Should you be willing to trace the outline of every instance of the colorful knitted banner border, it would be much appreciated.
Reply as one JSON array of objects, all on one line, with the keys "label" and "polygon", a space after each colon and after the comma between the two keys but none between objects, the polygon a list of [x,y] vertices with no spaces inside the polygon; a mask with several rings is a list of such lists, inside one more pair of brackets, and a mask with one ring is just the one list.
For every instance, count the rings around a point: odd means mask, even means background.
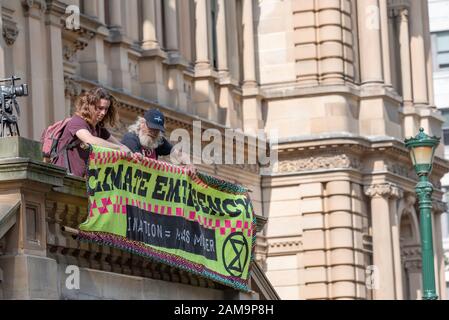
[{"label": "colorful knitted banner border", "polygon": [[218,273],[208,269],[201,265],[187,260],[181,257],[177,257],[152,248],[137,241],[131,241],[126,238],[112,234],[101,232],[86,232],[80,231],[76,238],[79,240],[88,243],[93,243],[99,245],[104,245],[131,253],[142,257],[151,259],[157,262],[161,263],[187,271],[199,276],[210,279],[217,282],[240,290],[245,292],[249,292],[246,282],[237,277],[225,277]]},{"label": "colorful knitted banner border", "polygon": [[192,174],[181,167],[148,158],[140,159],[131,158],[126,153],[92,145],[87,170],[87,190],[89,197],[88,219],[79,226],[79,240],[113,247],[181,269],[243,291],[249,291],[250,267],[254,257],[256,230],[256,221],[253,207],[247,189],[239,185],[202,173]]}]

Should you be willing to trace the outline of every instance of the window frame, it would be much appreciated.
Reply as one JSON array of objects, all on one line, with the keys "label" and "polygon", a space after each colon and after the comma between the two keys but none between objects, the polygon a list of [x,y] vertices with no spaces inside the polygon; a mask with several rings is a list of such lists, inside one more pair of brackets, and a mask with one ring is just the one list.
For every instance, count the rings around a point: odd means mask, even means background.
[{"label": "window frame", "polygon": [[432,50],[432,54],[434,69],[434,71],[449,71],[449,64],[448,62],[447,66],[441,67],[438,61],[438,55],[444,53],[449,54],[449,50],[441,51],[440,53],[438,46],[438,36],[442,34],[447,34],[449,38],[449,30],[440,30],[442,31],[432,32],[431,34]]}]

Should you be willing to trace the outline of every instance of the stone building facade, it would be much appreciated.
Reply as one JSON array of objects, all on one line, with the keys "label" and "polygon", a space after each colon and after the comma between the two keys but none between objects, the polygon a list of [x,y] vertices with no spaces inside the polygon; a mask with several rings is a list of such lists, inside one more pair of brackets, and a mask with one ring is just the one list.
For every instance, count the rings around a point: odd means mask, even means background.
[{"label": "stone building facade", "polygon": [[[272,147],[278,154],[278,163],[273,171],[261,174],[257,165],[199,165],[199,169],[251,187],[255,210],[269,220],[258,240],[255,256],[282,299],[414,299],[420,296],[421,282],[419,219],[414,188],[416,180],[403,139],[416,134],[421,126],[430,134],[441,136],[442,118],[434,106],[427,2],[410,0],[77,0],[70,1],[42,0],[1,0],[3,33],[0,53],[0,75],[17,74],[30,85],[30,96],[22,101],[21,134],[27,138],[38,139],[47,125],[70,114],[74,97],[84,89],[100,84],[111,90],[120,102],[120,125],[112,131],[118,136],[148,107],[157,106],[167,115],[169,132],[180,127],[193,131],[192,120],[201,120],[203,129],[241,129],[249,136],[260,130],[277,130],[279,139]],[[444,297],[444,266],[441,242],[440,214],[445,211],[439,181],[449,167],[443,159],[443,148],[439,146],[431,179],[435,186],[433,216],[435,259],[438,295]],[[77,22],[77,7],[80,11],[80,29],[66,27],[68,22]],[[69,3],[74,11],[65,13]]]}]

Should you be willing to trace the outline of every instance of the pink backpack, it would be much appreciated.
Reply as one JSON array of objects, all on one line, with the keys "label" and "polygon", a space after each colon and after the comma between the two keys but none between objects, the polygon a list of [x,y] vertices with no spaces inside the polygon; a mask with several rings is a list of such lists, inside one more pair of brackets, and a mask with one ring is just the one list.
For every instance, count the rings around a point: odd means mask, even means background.
[{"label": "pink backpack", "polygon": [[[54,163],[58,155],[58,146],[59,140],[67,124],[72,118],[66,118],[63,120],[61,120],[51,125],[45,129],[41,137],[42,149],[43,161],[49,163]],[[67,150],[66,146],[63,150]]]}]

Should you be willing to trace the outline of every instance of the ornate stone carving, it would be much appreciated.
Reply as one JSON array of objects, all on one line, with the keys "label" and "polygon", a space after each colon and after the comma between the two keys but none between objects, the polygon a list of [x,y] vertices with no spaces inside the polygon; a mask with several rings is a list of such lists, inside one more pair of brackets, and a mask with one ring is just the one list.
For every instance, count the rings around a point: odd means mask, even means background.
[{"label": "ornate stone carving", "polygon": [[255,259],[259,264],[262,268],[264,270],[266,270],[266,261],[268,250],[268,245],[264,236],[259,236],[256,238],[255,255]]},{"label": "ornate stone carving", "polygon": [[390,161],[387,161],[387,169],[388,171],[398,175],[412,179],[416,179],[416,175],[412,166]]},{"label": "ornate stone carving", "polygon": [[421,270],[421,249],[419,245],[413,245],[409,246],[401,246],[401,260],[404,261],[404,267],[410,271],[417,271]]},{"label": "ornate stone carving", "polygon": [[7,8],[3,8],[3,10],[1,19],[0,24],[2,27],[2,33],[5,43],[10,46],[14,44],[19,34],[19,30],[17,26],[17,24],[13,19],[14,10],[11,10]]},{"label": "ornate stone carving", "polygon": [[4,20],[3,24],[2,33],[6,44],[11,46],[12,45],[13,45],[19,33],[16,23],[10,23]]},{"label": "ornate stone carving", "polygon": [[70,77],[66,76],[64,77],[65,91],[65,96],[68,97],[76,97],[81,93],[82,89],[80,84],[74,79]]},{"label": "ornate stone carving", "polygon": [[446,203],[442,201],[434,200],[432,203],[433,209],[435,213],[439,213],[440,214],[446,212],[447,212],[447,205]]},{"label": "ornate stone carving", "polygon": [[412,213],[412,209],[414,206],[416,202],[416,197],[414,193],[406,193],[404,196],[404,206],[403,213],[411,214]]},{"label": "ornate stone carving", "polygon": [[22,0],[22,5],[25,10],[25,14],[28,14],[30,10],[34,7],[35,7],[41,10],[39,11],[44,14],[47,9],[47,5],[45,0]]},{"label": "ornate stone carving", "polygon": [[77,33],[78,35],[77,39],[72,39],[72,41],[68,41],[64,44],[63,49],[63,55],[65,60],[72,62],[74,62],[76,56],[74,55],[79,51],[84,50],[84,48],[88,46],[88,41],[92,39],[95,35],[95,33],[91,31],[88,31],[84,29],[81,29],[77,31],[73,31],[73,33]]},{"label": "ornate stone carving", "polygon": [[[418,179],[414,169],[411,164],[407,164],[390,161],[387,160],[386,169],[390,172],[410,179],[414,180]],[[429,179],[429,180],[433,185],[436,189],[441,189],[441,184],[440,180],[436,178],[432,175]]]},{"label": "ornate stone carving", "polygon": [[350,169],[348,168],[359,169],[360,167],[360,162],[357,158],[344,154],[340,154],[338,155],[324,155],[294,160],[284,160],[279,162],[278,171],[279,173],[297,172],[314,170],[325,169]]},{"label": "ornate stone carving", "polygon": [[372,197],[396,198],[401,198],[403,195],[403,191],[398,187],[394,184],[390,183],[381,183],[383,184],[378,184],[367,186],[364,187],[364,191],[367,196]]},{"label": "ornate stone carving", "polygon": [[420,272],[422,268],[422,262],[419,260],[408,260],[410,261],[405,261],[404,264],[405,269],[409,270],[411,272]]},{"label": "ornate stone carving", "polygon": [[397,17],[401,19],[408,19],[410,5],[410,1],[408,0],[389,0],[388,3],[388,7],[390,14],[390,16]]}]

